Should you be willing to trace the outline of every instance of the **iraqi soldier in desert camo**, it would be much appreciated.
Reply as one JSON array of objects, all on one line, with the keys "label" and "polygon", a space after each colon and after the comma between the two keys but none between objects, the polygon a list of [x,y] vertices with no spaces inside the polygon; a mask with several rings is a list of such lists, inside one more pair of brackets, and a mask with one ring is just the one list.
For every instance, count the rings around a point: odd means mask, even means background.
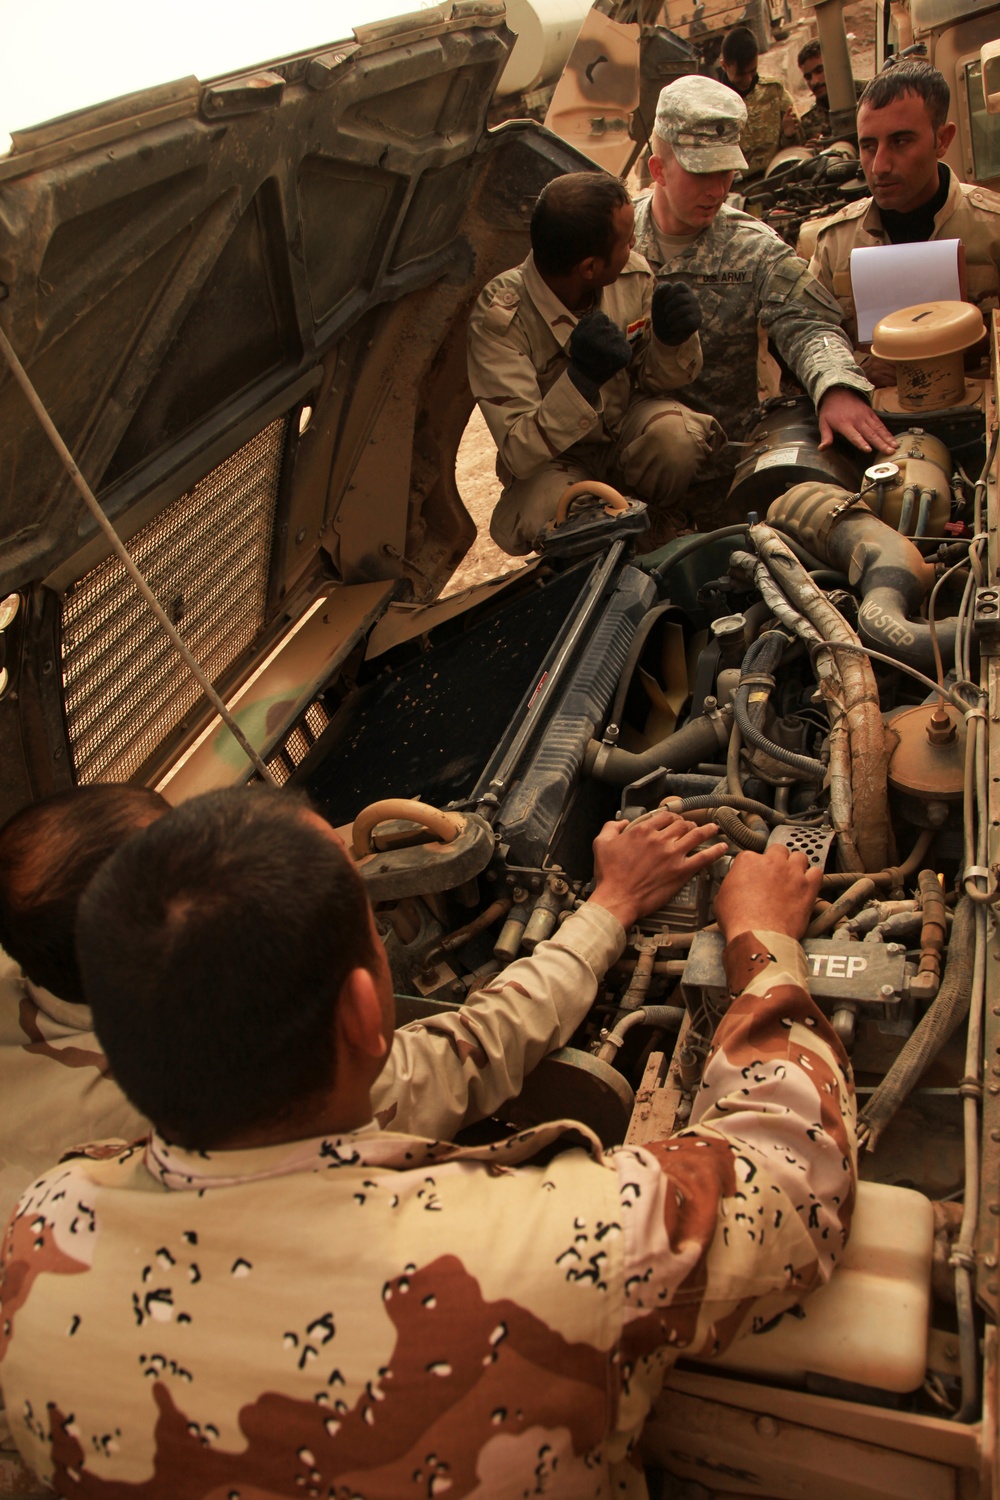
[{"label": "iraqi soldier in desert camo", "polygon": [[[82,987],[73,940],[77,903],[97,869],[132,834],[169,812],[169,804],[152,789],[105,784],[80,787],[44,798],[18,811],[0,830],[0,1050],[0,1228],[31,1180],[82,1142],[114,1138],[126,1142],[147,1135],[150,1122],[132,1106],[111,1075]],[[525,1077],[552,1049],[566,1044],[596,998],[598,959],[615,928],[614,920],[595,906],[588,935],[569,929],[570,943],[559,934],[547,948],[550,969],[545,994],[530,1008],[514,990],[489,985],[471,995],[459,1011],[436,1014],[395,1029],[386,1063],[372,1089],[373,1118],[380,1127],[444,1139],[491,1114],[520,1091]]]},{"label": "iraqi soldier in desert camo", "polygon": [[[868,401],[873,388],[855,362],[851,344],[840,328],[842,313],[835,300],[787,245],[764,224],[724,203],[736,170],[744,163],[739,136],[747,115],[740,95],[714,80],[686,75],[660,92],[649,165],[654,188],[636,200],[636,248],[659,274],[694,290],[701,312],[702,371],[683,389],[684,402],[717,418],[731,444],[743,440],[758,399],[757,366],[759,324],[817,408],[822,447],[829,447],[838,432],[863,451],[894,451],[895,444]],[[731,470],[739,450],[729,448],[700,470],[700,479]]]},{"label": "iraqi soldier in desert camo", "polygon": [[[679,1355],[709,1355],[825,1281],[844,1252],[855,1195],[854,1101],[850,1067],[836,1034],[810,999],[800,944],[821,880],[800,852],[740,853],[715,902],[733,1001],[715,1034],[688,1129],[664,1141],[606,1152],[587,1127],[565,1120],[474,1148],[376,1128],[369,1092],[386,1060],[393,1023],[392,981],[358,874],[323,822],[281,793],[241,788],[192,799],[125,844],[102,869],[81,902],[78,948],[97,1027],[121,1084],[156,1125],[147,1143],[91,1150],[51,1170],[27,1191],[4,1236],[0,1376],[18,1449],[58,1496],[88,1500],[273,1495],[340,1497],[483,1495],[502,1500],[540,1492],[638,1500],[647,1490],[632,1449],[665,1372]],[[714,834],[662,810],[635,824],[609,823],[595,842],[595,891],[560,931],[589,942],[599,973],[622,952],[626,930],[721,853]],[[493,980],[530,1009],[549,987],[551,955],[545,943]]]}]

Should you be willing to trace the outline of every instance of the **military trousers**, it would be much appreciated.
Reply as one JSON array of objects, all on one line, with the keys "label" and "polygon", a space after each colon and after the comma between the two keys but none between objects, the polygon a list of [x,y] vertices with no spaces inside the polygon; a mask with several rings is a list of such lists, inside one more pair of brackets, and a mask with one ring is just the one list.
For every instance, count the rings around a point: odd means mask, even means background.
[{"label": "military trousers", "polygon": [[498,460],[497,473],[506,484],[491,518],[490,531],[493,541],[510,555],[521,556],[531,551],[541,529],[555,514],[561,493],[569,485],[584,479],[600,480],[614,486],[627,496],[645,501],[656,512],[667,514],[678,508],[697,471],[725,442],[724,432],[714,417],[690,410],[677,401],[659,398],[640,398],[632,402],[614,441],[578,443],[522,479],[514,479]]}]

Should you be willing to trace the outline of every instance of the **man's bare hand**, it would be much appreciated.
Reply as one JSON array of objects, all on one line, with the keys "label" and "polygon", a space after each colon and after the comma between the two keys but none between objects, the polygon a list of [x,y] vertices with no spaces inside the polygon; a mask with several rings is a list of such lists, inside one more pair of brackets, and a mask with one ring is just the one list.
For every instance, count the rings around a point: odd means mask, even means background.
[{"label": "man's bare hand", "polygon": [[789,107],[783,115],[781,128],[783,137],[796,138],[799,132],[800,122],[794,107]]},{"label": "man's bare hand", "polygon": [[715,823],[699,826],[663,808],[634,822],[607,822],[593,843],[595,888],[589,900],[608,909],[627,930],[639,918],[657,910],[672,899],[686,882],[728,851],[724,841],[701,847],[719,833]]},{"label": "man's bare hand", "polygon": [[877,388],[888,388],[897,385],[897,375],[896,366],[894,362],[881,359],[872,354],[856,356],[857,362],[868,380]]},{"label": "man's bare hand", "polygon": [[728,943],[744,931],[765,930],[780,932],[798,940],[804,936],[822,882],[822,872],[819,866],[809,866],[802,851],[789,852],[783,845],[772,845],[761,855],[744,850],[736,857],[716,897],[715,915]]},{"label": "man's bare hand", "polygon": [[856,392],[845,387],[835,387],[827,392],[821,400],[818,411],[821,440],[819,447],[821,451],[832,446],[835,434],[841,434],[863,452],[871,452],[873,448],[885,453],[894,453],[897,447],[896,441],[866,400]]}]

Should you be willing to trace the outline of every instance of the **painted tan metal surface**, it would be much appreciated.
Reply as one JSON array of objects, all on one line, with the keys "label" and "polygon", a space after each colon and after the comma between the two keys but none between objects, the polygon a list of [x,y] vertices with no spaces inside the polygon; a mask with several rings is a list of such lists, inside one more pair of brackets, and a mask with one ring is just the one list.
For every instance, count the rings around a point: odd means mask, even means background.
[{"label": "painted tan metal surface", "polygon": [[[392,583],[370,583],[336,589],[316,602],[298,627],[230,700],[229,707],[259,753],[267,756],[332,675],[337,665],[385,609],[395,589]],[[246,777],[246,759],[217,716],[159,789],[174,805],[202,792],[238,783]]]}]

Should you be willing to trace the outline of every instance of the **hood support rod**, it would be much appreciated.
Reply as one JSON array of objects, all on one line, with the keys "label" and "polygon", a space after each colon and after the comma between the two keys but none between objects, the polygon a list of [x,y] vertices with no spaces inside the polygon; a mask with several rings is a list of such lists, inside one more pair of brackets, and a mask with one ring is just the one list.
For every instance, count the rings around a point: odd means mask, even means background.
[{"label": "hood support rod", "polygon": [[2,328],[0,328],[0,348],[16,380],[84,502],[145,601],[193,676],[255,769],[268,785],[277,786],[275,779],[163,609],[97,500],[60,435]]}]

